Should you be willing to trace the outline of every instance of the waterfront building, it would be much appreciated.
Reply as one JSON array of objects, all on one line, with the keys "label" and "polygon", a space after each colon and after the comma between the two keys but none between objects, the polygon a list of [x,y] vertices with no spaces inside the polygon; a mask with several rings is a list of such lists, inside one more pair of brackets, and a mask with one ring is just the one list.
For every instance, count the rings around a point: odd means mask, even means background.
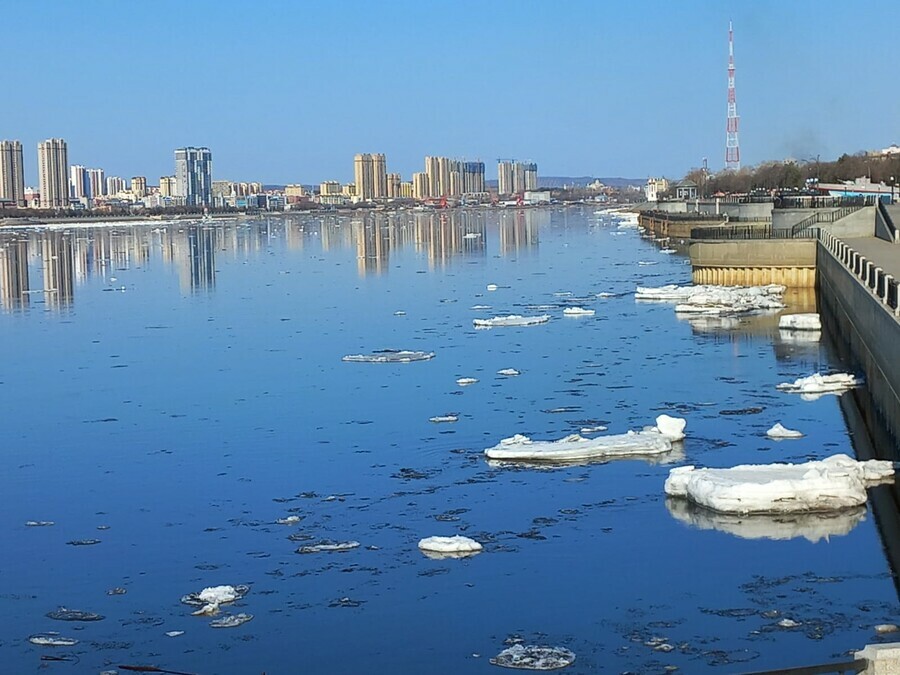
[{"label": "waterfront building", "polygon": [[400,197],[400,193],[401,177],[399,173],[391,173],[386,176],[387,182],[387,186],[386,197],[390,199],[396,199]]},{"label": "waterfront building", "polygon": [[212,160],[211,151],[206,147],[184,147],[175,150],[175,162],[176,196],[183,198],[185,206],[209,206],[212,201],[212,175],[211,168]]},{"label": "waterfront building", "polygon": [[141,199],[147,195],[147,186],[146,177],[140,176],[131,177],[131,191],[137,200]]},{"label": "waterfront building", "polygon": [[124,192],[126,187],[125,180],[117,176],[109,176],[106,180],[106,196],[116,196],[119,192]]},{"label": "waterfront building", "polygon": [[87,206],[91,196],[91,189],[88,171],[83,165],[72,165],[69,169],[70,197]]},{"label": "waterfront building", "polygon": [[22,144],[17,140],[5,140],[0,142],[0,200],[6,200],[14,202],[17,206],[24,206],[25,201],[24,170]]},{"label": "waterfront building", "polygon": [[42,207],[55,209],[68,208],[69,204],[69,185],[67,145],[64,139],[52,138],[38,144],[39,186]]},{"label": "waterfront building", "polygon": [[356,188],[356,195],[364,201],[387,198],[386,162],[384,154],[379,153],[375,154],[361,153],[354,156],[354,184]]},{"label": "waterfront building", "polygon": [[319,187],[319,192],[320,196],[338,196],[342,194],[342,185],[337,181],[323,181]]},{"label": "waterfront building", "polygon": [[451,195],[450,186],[451,159],[445,157],[425,156],[425,172],[428,182],[427,197],[437,198]]},{"label": "waterfront building", "polygon": [[175,196],[177,188],[176,176],[162,176],[160,178],[159,193],[160,197],[171,197]]},{"label": "waterfront building", "polygon": [[646,201],[658,201],[659,195],[669,190],[669,182],[664,178],[658,178],[652,177],[648,179],[644,189]]},{"label": "waterfront building", "polygon": [[400,182],[399,188],[398,197],[402,199],[414,199],[414,194],[413,183],[410,181]]},{"label": "waterfront building", "polygon": [[483,162],[477,161],[472,162],[468,161],[462,164],[462,193],[467,194],[481,193],[485,192],[485,167]]},{"label": "waterfront building", "polygon": [[423,200],[430,197],[430,193],[429,178],[427,172],[418,172],[412,174],[412,190],[413,198],[419,200]]},{"label": "waterfront building", "polygon": [[532,162],[520,162],[515,160],[501,159],[498,163],[498,192],[502,195],[518,194],[527,190],[531,191],[537,189],[537,164]]},{"label": "waterfront building", "polygon": [[106,187],[105,174],[103,169],[97,168],[95,169],[88,169],[88,180],[90,188],[90,192],[89,196],[93,199],[106,195]]}]

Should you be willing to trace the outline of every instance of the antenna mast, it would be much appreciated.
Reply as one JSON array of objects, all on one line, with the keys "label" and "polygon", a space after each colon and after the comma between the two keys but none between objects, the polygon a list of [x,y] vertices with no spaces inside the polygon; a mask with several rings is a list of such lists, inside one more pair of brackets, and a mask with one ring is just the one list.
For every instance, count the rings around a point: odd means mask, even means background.
[{"label": "antenna mast", "polygon": [[726,132],[726,146],[725,169],[740,170],[740,152],[738,135],[739,125],[739,119],[736,109],[734,52],[732,23],[729,21],[729,50],[728,73],[728,98]]}]

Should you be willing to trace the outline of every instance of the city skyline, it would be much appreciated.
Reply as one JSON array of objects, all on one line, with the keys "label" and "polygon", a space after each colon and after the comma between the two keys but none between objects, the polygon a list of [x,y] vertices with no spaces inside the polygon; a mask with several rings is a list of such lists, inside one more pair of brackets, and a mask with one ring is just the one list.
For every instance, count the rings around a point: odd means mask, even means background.
[{"label": "city skyline", "polygon": [[[302,13],[286,2],[261,2],[265,29],[242,30],[238,40],[210,40],[198,54],[196,68],[213,73],[223,64],[238,64],[212,95],[194,79],[159,71],[162,55],[179,51],[178,31],[148,20],[139,7],[110,4],[68,5],[43,1],[6,8],[4,20],[17,28],[5,37],[14,68],[37,80],[78,82],[91,65],[129,55],[130,66],[104,71],[103,87],[118,94],[99,103],[92,86],[74,86],[62,111],[54,88],[35,88],[6,102],[1,137],[18,138],[26,149],[49,137],[67,138],[73,163],[104,167],[111,175],[166,175],[170,170],[167,149],[193,144],[216,148],[217,175],[279,184],[353,179],[345,158],[364,148],[376,148],[390,156],[393,170],[406,176],[417,170],[422,156],[472,157],[491,163],[496,157],[535,157],[545,175],[680,176],[707,156],[714,171],[723,165],[728,21],[733,20],[740,75],[742,161],[746,165],[779,158],[833,157],[900,141],[895,115],[900,95],[882,86],[878,68],[857,65],[895,62],[900,48],[890,40],[845,39],[866,33],[872,14],[889,13],[888,2],[868,2],[835,23],[823,2],[736,2],[698,5],[690,13],[660,2],[631,7],[576,1],[552,12],[533,3],[455,4],[452,8],[400,2],[384,6],[353,2],[304,7]],[[184,25],[202,26],[209,35],[226,35],[235,28],[229,3],[161,1],[158,11]],[[883,104],[874,107],[835,83],[853,81],[855,90],[878,90]],[[246,84],[264,71],[265,95],[251,96]],[[316,24],[299,51],[293,37],[300,24]],[[37,184],[37,167],[26,158],[26,184]],[[33,18],[52,6],[56,20],[48,25]],[[842,43],[846,58],[833,59],[833,45]],[[332,73],[351,73],[337,78],[323,74],[321,63]],[[358,53],[375,54],[359,66]],[[42,50],[29,48],[39,38]]]}]

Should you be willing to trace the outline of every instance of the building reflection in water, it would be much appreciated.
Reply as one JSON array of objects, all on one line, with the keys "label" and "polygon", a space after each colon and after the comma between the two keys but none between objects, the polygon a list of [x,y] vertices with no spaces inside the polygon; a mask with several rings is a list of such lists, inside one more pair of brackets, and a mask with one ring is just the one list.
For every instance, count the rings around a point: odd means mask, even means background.
[{"label": "building reflection in water", "polygon": [[10,238],[0,244],[0,302],[5,310],[10,311],[26,308],[29,303],[28,242],[26,238]]},{"label": "building reflection in water", "polygon": [[550,222],[550,212],[543,209],[517,209],[500,212],[499,233],[500,249],[501,255],[522,254],[527,253],[537,248],[539,241],[538,229],[542,226],[548,226]]},{"label": "building reflection in water", "polygon": [[213,224],[194,221],[169,221],[49,230],[9,230],[0,232],[0,307],[5,311],[20,310],[36,303],[33,294],[42,294],[47,307],[59,310],[72,304],[76,288],[99,278],[105,285],[118,287],[125,281],[116,279],[121,271],[150,267],[157,262],[176,269],[183,293],[211,292],[216,288],[216,260],[248,260],[266,255],[276,247],[297,252],[318,246],[323,253],[334,250],[355,251],[360,275],[381,275],[389,269],[391,255],[405,249],[425,257],[431,270],[445,266],[457,259],[486,258],[489,241],[489,225],[498,224],[500,254],[517,255],[537,248],[539,228],[550,224],[550,212],[542,209],[489,210],[468,208],[443,210],[365,211],[352,214],[334,213],[301,214],[248,220],[222,220]]}]

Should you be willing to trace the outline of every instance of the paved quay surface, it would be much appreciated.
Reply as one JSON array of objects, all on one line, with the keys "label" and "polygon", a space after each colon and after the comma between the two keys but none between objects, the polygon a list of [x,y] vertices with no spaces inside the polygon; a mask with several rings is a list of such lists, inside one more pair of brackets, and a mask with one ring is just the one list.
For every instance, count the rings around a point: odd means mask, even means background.
[{"label": "paved quay surface", "polygon": [[850,247],[892,276],[896,279],[900,279],[900,244],[894,244],[875,237],[867,237],[863,238],[846,238],[842,240]]}]

